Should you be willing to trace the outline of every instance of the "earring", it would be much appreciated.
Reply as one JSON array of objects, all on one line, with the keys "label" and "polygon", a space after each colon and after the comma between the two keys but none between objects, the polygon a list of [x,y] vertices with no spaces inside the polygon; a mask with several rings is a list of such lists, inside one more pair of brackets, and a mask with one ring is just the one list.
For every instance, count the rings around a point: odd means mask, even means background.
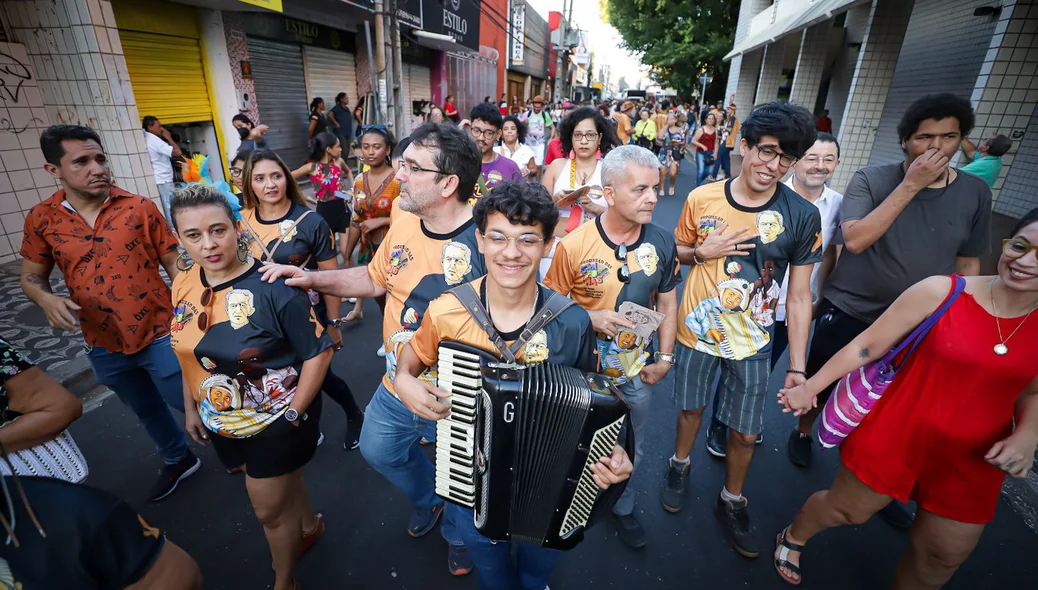
[{"label": "earring", "polygon": [[237,255],[240,262],[244,263],[248,261],[249,257],[249,240],[246,236],[241,236],[238,241]]},{"label": "earring", "polygon": [[[181,272],[185,272],[190,269],[193,264],[185,251],[180,253],[176,259],[175,264],[176,268]],[[183,267],[182,264],[183,261],[187,261]]]}]

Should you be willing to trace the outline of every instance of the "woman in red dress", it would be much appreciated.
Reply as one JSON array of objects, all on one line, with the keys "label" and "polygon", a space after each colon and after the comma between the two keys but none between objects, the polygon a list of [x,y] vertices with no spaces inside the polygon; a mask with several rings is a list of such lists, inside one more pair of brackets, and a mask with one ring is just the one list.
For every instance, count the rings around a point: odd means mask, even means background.
[{"label": "woman in red dress", "polygon": [[[1038,366],[1034,354],[1038,330],[1038,250],[1038,208],[1025,215],[1004,244],[995,276],[967,277],[965,290],[911,355],[874,409],[841,445],[841,467],[831,489],[817,492],[808,499],[791,525],[779,534],[774,566],[785,581],[796,586],[799,582],[802,546],[815,535],[833,526],[863,523],[893,500],[915,500],[919,508],[913,527],[910,546],[897,565],[893,587],[897,590],[941,588],[971,554],[986,524],[993,519],[1005,474],[1023,479],[1033,465],[1038,439]],[[817,374],[799,387],[778,392],[785,411],[799,415],[814,407],[820,389],[883,355],[941,305],[952,288],[954,277],[935,276],[921,281],[902,294],[876,322],[829,361]]]}]

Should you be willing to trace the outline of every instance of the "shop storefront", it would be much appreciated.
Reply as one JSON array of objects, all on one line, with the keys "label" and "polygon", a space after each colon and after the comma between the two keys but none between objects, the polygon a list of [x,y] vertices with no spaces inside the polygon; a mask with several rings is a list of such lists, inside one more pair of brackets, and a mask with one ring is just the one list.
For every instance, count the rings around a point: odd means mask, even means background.
[{"label": "shop storefront", "polygon": [[518,97],[521,104],[525,107],[526,100],[543,94],[545,78],[548,72],[548,48],[549,34],[548,23],[534,9],[530,8],[524,0],[514,0],[511,5],[509,29],[507,92],[509,102],[514,97]]}]

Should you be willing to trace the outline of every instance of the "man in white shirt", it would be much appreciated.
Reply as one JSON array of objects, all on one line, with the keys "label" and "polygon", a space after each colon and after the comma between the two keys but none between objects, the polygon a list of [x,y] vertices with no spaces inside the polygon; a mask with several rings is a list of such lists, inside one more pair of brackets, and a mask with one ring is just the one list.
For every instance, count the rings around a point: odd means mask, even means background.
[{"label": "man in white shirt", "polygon": [[[811,291],[816,314],[820,299],[821,287],[835,266],[841,246],[833,243],[839,229],[839,211],[844,196],[827,186],[839,164],[840,149],[836,138],[829,133],[818,133],[816,142],[794,166],[793,173],[785,183],[800,196],[817,207],[821,217],[821,233],[823,256],[822,262],[815,265],[810,279]],[[785,306],[788,284],[788,274],[782,282],[775,318],[775,328],[771,354],[771,366],[774,368],[789,344],[785,320]],[[727,428],[716,419],[717,397],[715,393],[714,408],[714,417],[708,432],[707,449],[713,456],[725,457]],[[758,438],[758,444],[763,440]]]},{"label": "man in white shirt", "polygon": [[155,116],[145,116],[142,120],[142,125],[145,132],[146,143],[160,197],[163,212],[167,220],[171,223],[169,208],[169,201],[174,189],[174,173],[171,158],[182,156],[182,151],[172,138],[170,132],[164,128]]}]

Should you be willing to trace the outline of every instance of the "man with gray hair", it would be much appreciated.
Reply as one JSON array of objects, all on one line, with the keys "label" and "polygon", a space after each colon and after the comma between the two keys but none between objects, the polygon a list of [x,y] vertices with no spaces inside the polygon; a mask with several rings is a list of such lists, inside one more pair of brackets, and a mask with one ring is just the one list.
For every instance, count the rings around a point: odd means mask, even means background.
[{"label": "man with gray hair", "polygon": [[[670,232],[651,222],[659,188],[658,159],[650,150],[633,145],[614,148],[602,161],[601,178],[608,209],[592,223],[584,223],[561,240],[543,282],[546,286],[571,298],[588,311],[598,338],[600,372],[612,378],[620,388],[631,408],[631,422],[636,440],[635,471],[642,462],[644,445],[649,429],[651,386],[661,380],[672,366],[678,309],[676,287],[680,281],[676,241]],[[634,517],[635,486],[630,482],[623,495],[614,507],[613,516],[621,541],[631,549],[645,546],[645,531]],[[620,305],[627,302],[654,310],[664,315],[658,326],[654,326],[651,313],[629,313],[630,320],[620,314]],[[654,351],[652,331],[658,331],[658,350]]]}]

